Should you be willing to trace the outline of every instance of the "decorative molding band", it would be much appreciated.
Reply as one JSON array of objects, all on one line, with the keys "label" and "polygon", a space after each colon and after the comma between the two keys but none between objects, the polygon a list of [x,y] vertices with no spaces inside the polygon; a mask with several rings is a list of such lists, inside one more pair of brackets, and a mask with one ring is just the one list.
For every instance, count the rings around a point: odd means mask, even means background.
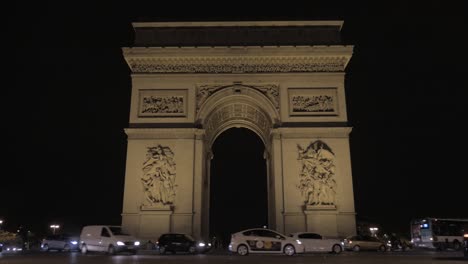
[{"label": "decorative molding band", "polygon": [[127,58],[127,61],[133,73],[283,73],[306,72],[343,72],[349,60],[349,56],[249,56],[227,57],[177,57]]},{"label": "decorative molding band", "polygon": [[304,214],[308,216],[311,215],[335,215],[337,216],[341,214],[339,211],[335,210],[304,210]]},{"label": "decorative molding band", "polygon": [[179,128],[167,128],[169,129],[163,128],[126,128],[125,131],[129,139],[198,139],[203,136],[205,130],[199,129],[189,128],[185,129]]},{"label": "decorative molding band", "polygon": [[317,21],[220,21],[198,22],[133,22],[132,25],[136,28],[156,28],[179,27],[242,27],[263,26],[261,27],[274,26],[278,27],[281,26],[338,26],[341,28],[343,24],[343,20],[338,20],[334,21],[330,20],[319,20]]},{"label": "decorative molding band", "polygon": [[276,139],[283,138],[348,138],[352,130],[352,127],[320,127],[322,128],[314,127],[308,128],[277,128],[272,130],[270,134],[272,138]]}]

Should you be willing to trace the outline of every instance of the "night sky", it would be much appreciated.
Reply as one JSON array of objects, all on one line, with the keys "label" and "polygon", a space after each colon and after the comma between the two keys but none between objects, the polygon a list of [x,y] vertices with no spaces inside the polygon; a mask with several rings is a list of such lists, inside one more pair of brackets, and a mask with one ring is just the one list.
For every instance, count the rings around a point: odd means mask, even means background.
[{"label": "night sky", "polygon": [[[15,230],[20,224],[38,233],[47,231],[50,224],[59,223],[67,230],[74,231],[87,224],[119,224],[122,207],[126,152],[126,136],[123,129],[128,127],[131,85],[130,73],[120,49],[133,44],[132,21],[202,21],[295,20],[344,20],[342,43],[355,46],[353,56],[346,70],[346,89],[349,124],[353,129],[350,140],[356,211],[358,217],[380,223],[389,230],[408,231],[410,218],[421,216],[452,217],[468,217],[466,197],[468,183],[467,162],[468,133],[465,128],[468,112],[466,13],[461,6],[450,6],[438,1],[425,1],[410,5],[402,1],[380,2],[372,5],[331,1],[288,1],[279,6],[271,1],[251,7],[248,2],[188,3],[141,3],[131,1],[120,5],[53,3],[20,4],[4,9],[9,15],[3,37],[3,117],[2,172],[0,180],[0,218],[4,220],[4,229]],[[239,139],[244,145],[254,145],[259,139],[248,133],[232,131],[243,135],[221,135],[232,140],[214,143],[221,156],[239,152],[234,142]],[[251,170],[264,170],[260,165]]]}]

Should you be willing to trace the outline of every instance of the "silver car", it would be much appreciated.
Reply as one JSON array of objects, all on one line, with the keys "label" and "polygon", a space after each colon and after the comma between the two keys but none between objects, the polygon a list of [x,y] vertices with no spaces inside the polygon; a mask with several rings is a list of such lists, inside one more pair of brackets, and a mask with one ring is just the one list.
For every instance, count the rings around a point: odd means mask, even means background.
[{"label": "silver car", "polygon": [[289,256],[299,253],[304,253],[304,247],[300,240],[291,238],[272,230],[264,228],[254,228],[252,229],[244,230],[231,235],[231,241],[229,245],[229,251],[236,252],[240,255],[247,255],[250,253],[283,253]]},{"label": "silver car", "polygon": [[344,243],[345,249],[354,251],[369,250],[385,251],[388,249],[387,248],[384,242],[375,237],[363,235],[357,235],[355,236],[351,236],[344,239]]},{"label": "silver car", "polygon": [[339,239],[329,238],[325,238],[320,235],[316,233],[302,232],[293,233],[288,235],[294,239],[300,240],[304,246],[306,252],[331,252],[337,254],[341,253],[343,250],[343,242]]},{"label": "silver car", "polygon": [[42,240],[41,247],[43,251],[55,250],[62,251],[70,251],[74,250],[78,251],[79,249],[79,237],[75,237],[65,234],[58,234],[56,235],[50,235],[46,237]]}]

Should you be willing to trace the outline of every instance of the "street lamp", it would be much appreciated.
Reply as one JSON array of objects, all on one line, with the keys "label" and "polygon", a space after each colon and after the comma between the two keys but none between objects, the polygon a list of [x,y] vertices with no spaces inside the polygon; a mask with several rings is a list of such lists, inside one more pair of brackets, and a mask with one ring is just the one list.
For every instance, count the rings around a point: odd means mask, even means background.
[{"label": "street lamp", "polygon": [[2,221],[0,218],[0,230],[2,230],[3,219]]},{"label": "street lamp", "polygon": [[58,225],[50,225],[50,228],[52,228],[53,232],[54,235],[56,230],[57,229],[61,227]]},{"label": "street lamp", "polygon": [[379,228],[375,227],[370,227],[369,229],[371,233],[372,236],[376,236],[377,231],[378,233]]}]

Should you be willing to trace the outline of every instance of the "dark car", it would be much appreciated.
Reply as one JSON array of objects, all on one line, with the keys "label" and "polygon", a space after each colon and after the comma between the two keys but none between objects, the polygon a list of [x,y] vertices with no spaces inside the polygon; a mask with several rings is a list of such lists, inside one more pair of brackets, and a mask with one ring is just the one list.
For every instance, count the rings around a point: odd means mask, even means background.
[{"label": "dark car", "polygon": [[413,245],[409,239],[402,235],[401,235],[393,233],[389,235],[386,234],[382,236],[379,240],[386,241],[386,247],[392,251],[405,251],[410,249],[413,248]]},{"label": "dark car", "polygon": [[51,250],[66,251],[79,250],[79,237],[77,236],[73,236],[66,234],[59,234],[55,235],[50,235],[46,237],[42,240],[41,247],[42,250],[47,251]]},{"label": "dark car", "polygon": [[211,248],[211,244],[203,241],[197,241],[189,235],[180,233],[168,233],[160,236],[157,242],[157,246],[160,254],[166,254],[168,251],[175,254],[179,252],[183,252],[192,254],[201,253],[205,253]]},{"label": "dark car", "polygon": [[13,253],[19,253],[23,251],[21,244],[22,243],[12,242],[11,241],[9,242],[0,243],[0,252],[3,252],[4,254]]}]

